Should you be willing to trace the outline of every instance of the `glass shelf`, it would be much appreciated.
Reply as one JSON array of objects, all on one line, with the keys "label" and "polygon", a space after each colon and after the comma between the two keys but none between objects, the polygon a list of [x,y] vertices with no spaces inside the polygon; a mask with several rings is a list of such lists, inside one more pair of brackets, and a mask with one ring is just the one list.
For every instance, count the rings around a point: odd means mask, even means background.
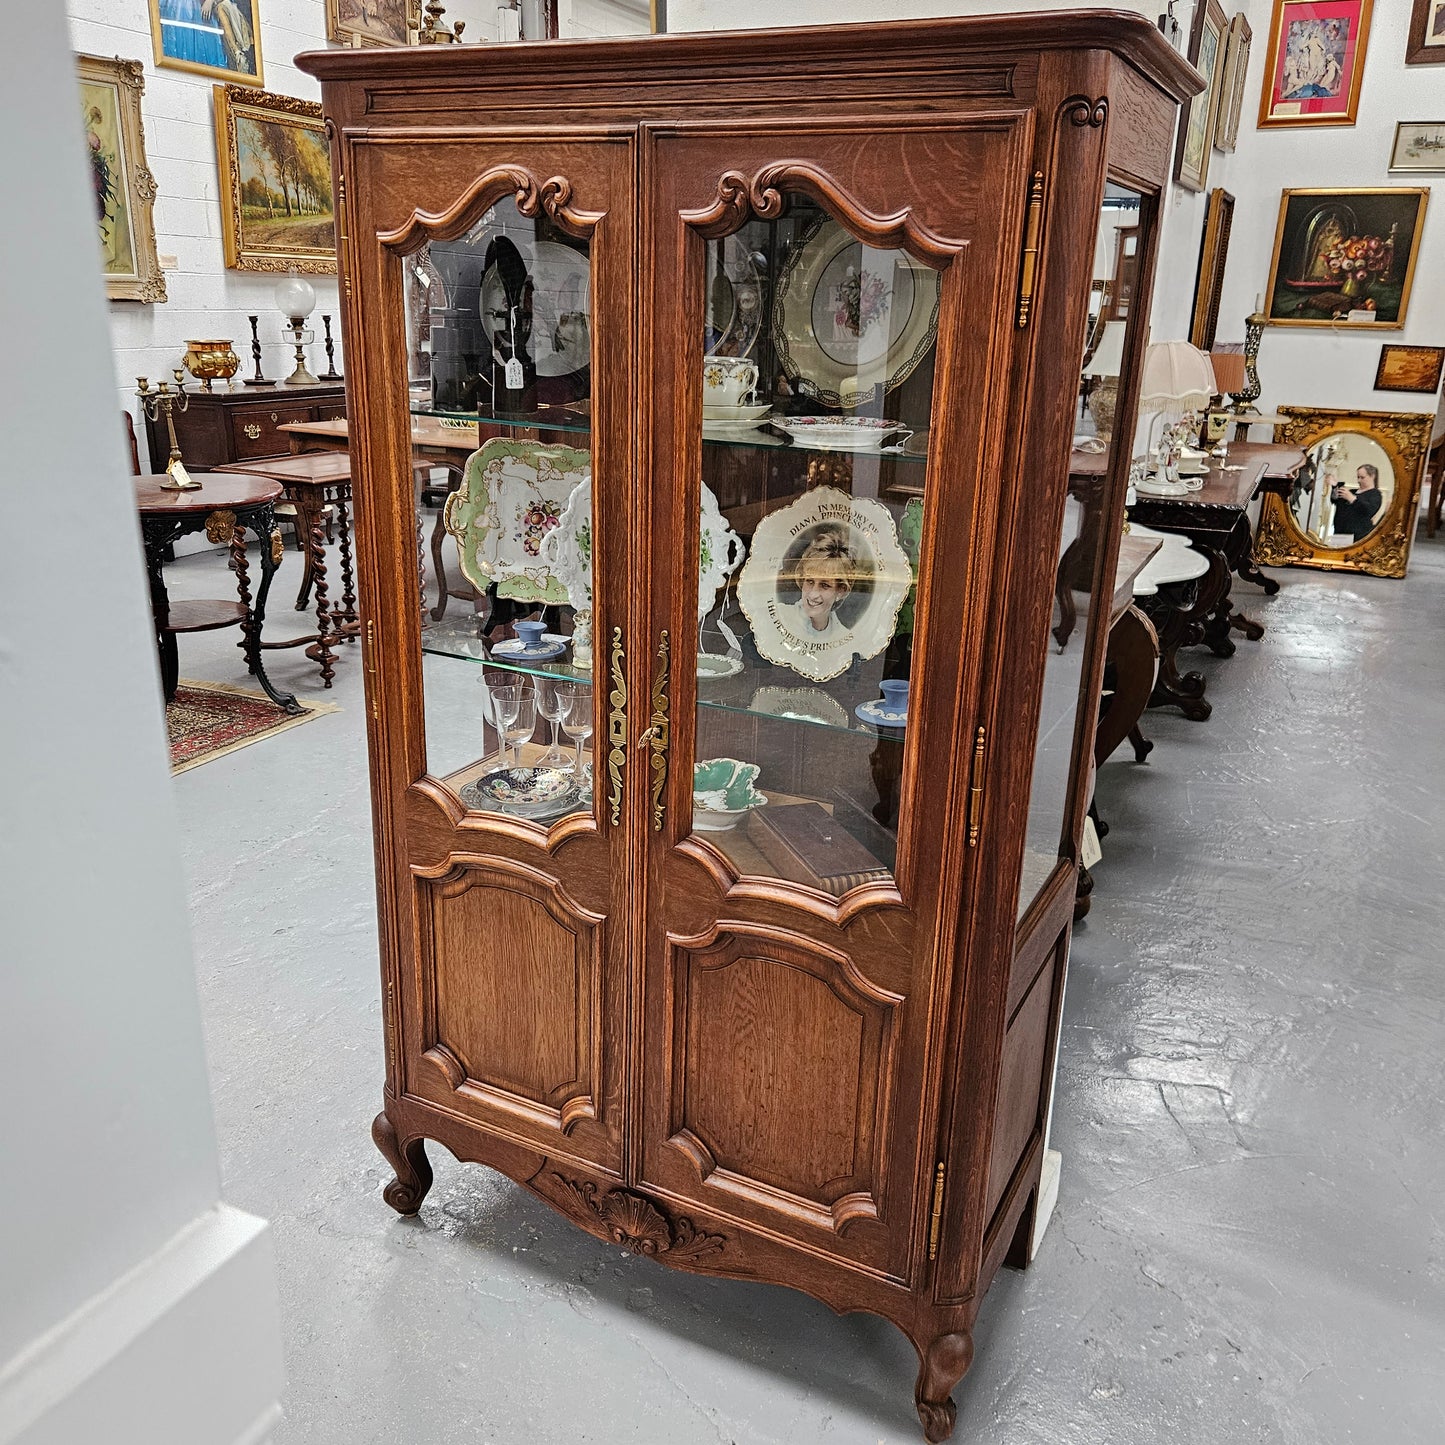
[{"label": "glass shelf", "polygon": [[[724,430],[704,421],[703,442],[707,448],[780,449],[797,454],[881,459],[913,469],[920,468],[926,463],[926,455],[905,453],[900,446],[873,450],[803,446],[767,427]],[[411,408],[413,417],[434,419],[444,426],[450,421],[486,427],[502,427],[580,435],[590,435],[590,416],[564,406],[547,407],[535,412],[515,413],[496,411],[459,411],[414,404]]]},{"label": "glass shelf", "polygon": [[[774,721],[824,733],[860,735],[874,742],[902,744],[905,730],[876,728],[856,718],[855,706],[880,697],[879,681],[885,673],[882,656],[858,662],[842,676],[820,684],[799,676],[792,685],[779,684],[779,669],[759,660],[736,658],[737,671],[726,676],[697,676],[697,702],[701,708]],[[422,634],[422,651],[428,655],[453,658],[500,672],[565,681],[591,681],[591,671],[570,662],[566,656],[533,663],[491,656],[488,647],[468,629],[432,624]]]}]

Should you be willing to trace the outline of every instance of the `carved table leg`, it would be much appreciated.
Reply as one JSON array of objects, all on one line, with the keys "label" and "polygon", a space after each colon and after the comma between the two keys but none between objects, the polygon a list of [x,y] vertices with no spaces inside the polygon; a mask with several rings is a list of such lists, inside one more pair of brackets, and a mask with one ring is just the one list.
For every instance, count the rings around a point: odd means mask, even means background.
[{"label": "carved table leg", "polygon": [[289,492],[295,507],[295,526],[305,559],[303,577],[295,605],[296,611],[305,611],[309,603],[311,591],[315,578],[315,556],[313,534],[321,524],[324,505],[317,503],[310,487],[297,486]]},{"label": "carved table leg", "polygon": [[1159,668],[1149,707],[1178,706],[1189,720],[1202,721],[1210,716],[1213,707],[1204,698],[1205,680],[1202,674],[1195,672],[1180,676],[1176,657],[1180,648],[1199,639],[1203,624],[1228,591],[1229,567],[1221,554],[1208,549],[1209,569],[1198,582],[1187,587],[1165,586],[1147,606],[1158,629],[1160,653]]},{"label": "carved table leg", "polygon": [[937,1335],[924,1346],[919,1346],[920,1366],[915,1389],[915,1402],[926,1440],[933,1443],[944,1441],[952,1434],[956,1420],[956,1408],[950,1392],[967,1371],[972,1361],[974,1349],[971,1333],[964,1331]]},{"label": "carved table leg", "polygon": [[[351,490],[349,482],[337,486],[335,499],[343,591],[341,601],[340,617],[343,623],[355,624],[358,619],[356,605],[349,509]],[[354,633],[344,639],[350,641]]]},{"label": "carved table leg", "polygon": [[248,613],[242,625],[245,652],[248,668],[272,702],[289,714],[298,715],[306,711],[292,694],[279,691],[269,680],[262,658],[262,633],[271,583],[278,566],[275,554],[281,542],[270,504],[257,510],[250,519],[260,538],[261,579],[253,607],[249,592],[249,576],[243,526],[238,525],[233,535],[232,554],[235,563],[240,598]]},{"label": "carved table leg", "polygon": [[[446,612],[450,594],[444,561],[443,548],[446,535],[445,520],[445,504],[438,508],[430,540],[433,570],[437,585],[437,601],[430,614],[434,620],[441,621]],[[448,496],[460,483],[460,474],[448,467]],[[424,489],[430,480],[429,473],[423,484]]]},{"label": "carved table leg", "polygon": [[169,630],[169,609],[168,592],[164,580],[164,563],[167,550],[179,531],[169,520],[157,523],[148,518],[142,518],[143,539],[164,701],[168,703],[174,699],[178,683],[178,648],[175,634]]},{"label": "carved table leg", "polygon": [[328,601],[327,572],[324,535],[319,519],[310,532],[312,562],[314,575],[318,629],[316,642],[306,649],[305,656],[319,663],[324,687],[331,688],[334,675],[334,660],[330,645],[332,625]]},{"label": "carved table leg", "polygon": [[1277,580],[1263,573],[1255,562],[1251,553],[1246,553],[1236,569],[1238,577],[1262,588],[1267,595],[1275,595],[1280,591],[1280,584]]},{"label": "carved table leg", "polygon": [[382,1191],[385,1202],[403,1216],[416,1215],[433,1181],[433,1174],[425,1153],[425,1139],[417,1138],[401,1143],[386,1113],[382,1111],[375,1118],[372,1128],[373,1142],[395,1171],[395,1179]]},{"label": "carved table leg", "polygon": [[1144,763],[1155,744],[1143,734],[1137,723],[1129,732],[1128,739],[1133,746],[1136,763]]}]

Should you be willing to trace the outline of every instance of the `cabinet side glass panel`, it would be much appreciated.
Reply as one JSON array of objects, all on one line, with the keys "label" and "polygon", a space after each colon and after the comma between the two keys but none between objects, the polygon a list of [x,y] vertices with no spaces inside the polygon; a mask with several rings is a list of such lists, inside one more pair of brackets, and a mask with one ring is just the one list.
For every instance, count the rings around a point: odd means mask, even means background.
[{"label": "cabinet side glass panel", "polygon": [[1018,911],[1021,917],[1053,872],[1069,841],[1063,838],[1073,767],[1076,726],[1081,705],[1092,607],[1108,607],[1113,589],[1108,578],[1096,599],[1092,590],[1102,543],[1104,489],[1115,444],[1127,447],[1131,438],[1113,436],[1114,409],[1137,271],[1140,195],[1111,183],[1107,188],[1098,224],[1086,346],[1081,368],[1082,412],[1076,411],[1068,493],[1056,558],[1054,604],[1047,638],[1044,681],[1030,792]]},{"label": "cabinet side glass panel", "polygon": [[468,808],[545,825],[593,807],[594,653],[592,637],[591,336],[592,332],[590,243],[566,235],[545,217],[524,218],[509,197],[493,206],[464,237],[426,243],[403,259],[413,460],[418,499],[418,604],[422,611],[424,713],[428,772],[450,785]]},{"label": "cabinet side glass panel", "polygon": [[740,875],[791,880],[837,895],[860,883],[891,878],[897,854],[901,786],[913,671],[913,632],[940,289],[939,273],[900,250],[879,249],[859,241],[813,199],[791,193],[777,219],[750,221],[732,236],[706,241],[701,375],[703,458],[695,647],[679,650],[674,665],[695,665],[698,694],[691,831],[722,852]]}]

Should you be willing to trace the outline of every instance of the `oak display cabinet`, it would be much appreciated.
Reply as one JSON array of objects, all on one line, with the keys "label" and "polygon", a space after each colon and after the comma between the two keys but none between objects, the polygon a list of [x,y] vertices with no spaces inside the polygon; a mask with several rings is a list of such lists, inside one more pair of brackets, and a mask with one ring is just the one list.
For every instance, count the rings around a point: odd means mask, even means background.
[{"label": "oak display cabinet", "polygon": [[[783,1284],[894,1321],[919,1351],[916,1406],[929,1441],[949,1436],[980,1302],[1001,1263],[1026,1264],[1035,1228],[1055,1047],[1128,458],[1123,447],[1089,497],[1066,486],[1095,257],[1124,216],[1139,232],[1115,434],[1130,437],[1176,105],[1200,89],[1196,75],[1141,18],[1097,12],[616,40],[314,53],[297,62],[321,80],[336,177],[383,961],[386,1084],[373,1136],[397,1174],[384,1196],[401,1213],[417,1212],[431,1182],[425,1140],[501,1171],[594,1235],[682,1269]],[[411,409],[481,424],[497,510],[463,541],[487,551],[507,506],[504,468],[522,457],[540,490],[512,538],[542,567],[560,506],[543,495],[552,464],[590,467],[590,499],[572,494],[569,527],[591,547],[591,659],[578,646],[577,595],[543,614],[570,642],[561,657],[529,663],[489,651],[470,613],[434,625],[418,606]],[[541,701],[583,693],[573,735],[596,764],[555,817],[529,821],[477,795],[498,748],[488,688],[511,677]],[[755,765],[765,803],[725,828],[693,806],[693,763],[721,757]],[[703,417],[704,356],[748,359],[774,426]],[[803,414],[887,421],[884,444],[800,432]],[[859,720],[884,679],[909,681],[906,727]]]}]

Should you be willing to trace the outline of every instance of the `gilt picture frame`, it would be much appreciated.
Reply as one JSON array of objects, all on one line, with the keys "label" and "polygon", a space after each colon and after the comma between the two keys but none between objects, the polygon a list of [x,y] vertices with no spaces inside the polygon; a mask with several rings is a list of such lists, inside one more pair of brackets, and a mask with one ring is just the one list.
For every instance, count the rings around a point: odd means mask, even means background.
[{"label": "gilt picture frame", "polygon": [[149,303],[166,302],[167,288],[157,252],[153,214],[157,186],[146,160],[141,104],[144,87],[144,67],[141,61],[80,55],[76,59],[83,121],[95,203],[102,263],[109,300]]},{"label": "gilt picture frame", "polygon": [[401,47],[416,43],[421,24],[421,0],[330,0],[326,0],[326,32],[328,40],[352,47]]},{"label": "gilt picture frame", "polygon": [[1406,65],[1445,64],[1445,0],[1413,0],[1410,24],[1408,32],[1405,60]]},{"label": "gilt picture frame", "polygon": [[[1301,461],[1286,495],[1273,491],[1264,494],[1253,552],[1255,562],[1267,565],[1291,565],[1396,578],[1406,576],[1433,420],[1429,412],[1397,413],[1281,405],[1277,410],[1284,419],[1275,429],[1274,443],[1300,449]],[[1388,471],[1388,495],[1363,534],[1353,540],[1335,526],[1320,528],[1333,534],[1332,541],[1312,531],[1309,525],[1327,497],[1342,483],[1350,485],[1358,462],[1368,459],[1365,469],[1379,472],[1377,482],[1384,490]],[[1331,476],[1331,451],[1345,460]]]},{"label": "gilt picture frame", "polygon": [[1274,0],[1265,62],[1258,127],[1352,125],[1356,123],[1372,12],[1372,0]]},{"label": "gilt picture frame", "polygon": [[1196,7],[1187,58],[1206,80],[1205,90],[1181,106],[1174,166],[1174,179],[1184,189],[1201,192],[1206,185],[1220,96],[1228,21],[1219,0],[1201,0]]},{"label": "gilt picture frame", "polygon": [[1247,17],[1241,12],[1233,16],[1229,23],[1213,141],[1214,148],[1222,153],[1232,153],[1236,148],[1246,91],[1248,64],[1252,48],[1253,33]]},{"label": "gilt picture frame", "polygon": [[329,148],[320,104],[244,87],[230,85],[213,88],[225,266],[240,270],[337,274],[335,223]]},{"label": "gilt picture frame", "polygon": [[1221,188],[1216,188],[1209,194],[1197,273],[1189,344],[1208,353],[1214,345],[1236,198]]},{"label": "gilt picture frame", "polygon": [[260,7],[261,0],[147,0],[155,60],[158,68],[174,69],[257,87],[263,84]]},{"label": "gilt picture frame", "polygon": [[1321,326],[1339,328],[1401,329],[1405,324],[1429,195],[1428,188],[1287,189],[1283,191],[1266,297],[1267,324],[1278,326]]}]

